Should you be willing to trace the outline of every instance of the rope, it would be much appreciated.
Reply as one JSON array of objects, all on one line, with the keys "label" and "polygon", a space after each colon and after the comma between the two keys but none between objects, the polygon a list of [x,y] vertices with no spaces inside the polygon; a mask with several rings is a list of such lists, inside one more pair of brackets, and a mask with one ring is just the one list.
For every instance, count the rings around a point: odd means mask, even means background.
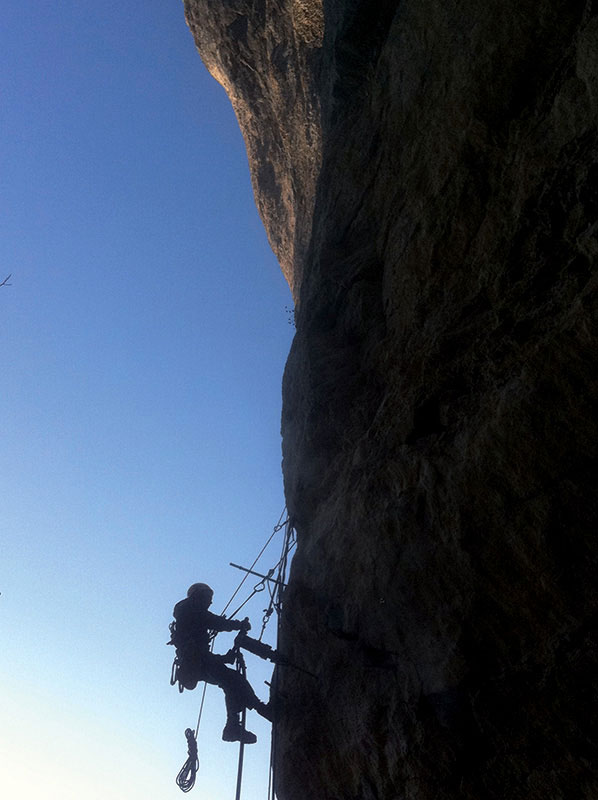
[{"label": "rope", "polygon": [[[236,617],[239,611],[258,593],[262,592],[267,587],[271,600],[271,606],[275,589],[270,588],[270,579],[275,570],[279,568],[281,561],[279,560],[275,566],[267,572],[267,576],[255,585],[252,592],[230,616],[232,618]],[[292,550],[295,545],[294,541],[288,551]],[[275,533],[281,528],[279,527],[274,531]],[[263,635],[263,628],[262,633],[259,638]],[[252,566],[255,566],[255,561]],[[272,612],[270,609],[270,615]]]},{"label": "rope", "polygon": [[198,734],[203,710],[207,687],[207,683],[208,682],[204,681],[202,696],[199,710],[195,733],[196,738]]},{"label": "rope", "polygon": [[191,729],[187,728],[185,731],[188,747],[188,757],[183,766],[177,775],[176,782],[180,789],[185,793],[189,792],[194,786],[197,772],[199,768],[199,760],[197,750],[197,744],[195,736]]},{"label": "rope", "polygon": [[230,616],[231,618],[235,618],[240,610],[258,593],[264,590],[264,584],[266,583],[266,579],[259,583],[254,587],[253,591],[246,599]]}]

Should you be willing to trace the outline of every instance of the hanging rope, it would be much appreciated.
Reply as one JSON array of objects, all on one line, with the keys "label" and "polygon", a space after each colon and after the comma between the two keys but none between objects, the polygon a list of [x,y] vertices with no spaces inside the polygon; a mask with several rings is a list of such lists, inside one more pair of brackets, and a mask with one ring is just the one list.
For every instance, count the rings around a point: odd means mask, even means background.
[{"label": "hanging rope", "polygon": [[235,618],[238,614],[241,609],[258,593],[264,590],[266,581],[268,579],[264,579],[264,580],[257,584],[254,588],[252,592],[246,599],[230,616],[231,618]]},{"label": "hanging rope", "polygon": [[[267,574],[259,583],[255,585],[252,592],[230,616],[233,618],[237,616],[239,611],[258,593],[264,591],[267,587],[271,602],[271,607],[275,591],[276,590],[271,588],[271,583],[277,584],[278,579],[272,579],[272,576],[280,566],[281,562],[280,560],[273,568],[269,570]],[[294,541],[290,548],[291,549],[295,546]],[[268,609],[271,615],[273,608]]]},{"label": "hanging rope", "polygon": [[185,793],[189,792],[194,786],[197,772],[199,768],[199,762],[196,738],[192,729],[188,728],[185,731],[188,747],[188,758],[177,775],[176,782],[180,789]]},{"label": "hanging rope", "polygon": [[202,696],[198,716],[195,733],[196,738],[198,734],[203,710],[207,687],[207,682],[204,681]]},{"label": "hanging rope", "polygon": [[[197,739],[203,710],[207,687],[207,682],[204,681],[201,701],[198,716],[195,732],[188,728],[184,731],[188,745],[188,758],[179,772],[176,779],[176,783],[182,791],[186,793],[190,791],[194,786],[197,772],[199,769],[199,761],[197,745]],[[176,659],[173,665],[173,677],[175,672]],[[173,683],[171,675],[171,684]]]}]

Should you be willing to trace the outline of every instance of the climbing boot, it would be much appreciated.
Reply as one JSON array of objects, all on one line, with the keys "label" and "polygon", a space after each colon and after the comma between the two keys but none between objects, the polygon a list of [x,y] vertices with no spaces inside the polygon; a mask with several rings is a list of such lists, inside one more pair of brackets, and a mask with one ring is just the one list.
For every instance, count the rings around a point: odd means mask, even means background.
[{"label": "climbing boot", "polygon": [[233,720],[229,720],[223,730],[222,735],[223,741],[232,742],[240,742],[244,744],[252,744],[257,742],[257,738],[255,734],[243,728],[240,722]]}]

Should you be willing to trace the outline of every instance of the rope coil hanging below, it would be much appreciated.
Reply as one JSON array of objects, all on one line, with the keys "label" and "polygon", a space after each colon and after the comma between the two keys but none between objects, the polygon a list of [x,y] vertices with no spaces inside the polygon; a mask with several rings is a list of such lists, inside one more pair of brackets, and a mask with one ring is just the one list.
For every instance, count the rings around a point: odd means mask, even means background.
[{"label": "rope coil hanging below", "polygon": [[196,738],[193,730],[188,727],[185,731],[188,747],[188,758],[177,775],[176,782],[180,789],[185,793],[189,792],[194,787],[197,772],[199,768],[199,762]]}]

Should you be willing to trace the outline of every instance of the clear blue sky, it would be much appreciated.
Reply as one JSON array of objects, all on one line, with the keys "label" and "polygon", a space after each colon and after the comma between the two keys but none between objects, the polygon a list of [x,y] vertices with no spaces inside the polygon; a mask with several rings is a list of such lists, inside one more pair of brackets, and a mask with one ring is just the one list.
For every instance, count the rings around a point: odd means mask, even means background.
[{"label": "clear blue sky", "polygon": [[[268,537],[284,506],[280,465],[280,380],[293,333],[285,307],[293,304],[254,206],[243,142],[227,97],[202,66],[178,0],[149,0],[145,3],[8,0],[4,6],[0,53],[1,111],[0,280],[12,272],[11,287],[0,287],[0,361],[4,380],[0,400],[2,502],[0,508],[0,796],[16,800],[167,800],[183,796],[173,781],[186,756],[185,727],[195,727],[200,693],[180,693],[168,685],[173,649],[165,646],[172,608],[193,581],[208,581],[216,591],[214,607],[220,611],[242,576],[227,563],[248,564]],[[219,800],[234,796],[237,747],[220,741],[225,709],[219,689],[211,688],[199,740],[201,768],[192,797]],[[250,723],[260,742],[246,751],[246,800],[266,798],[269,728],[252,712]],[[248,658],[249,673],[259,695],[266,700],[268,672]],[[265,602],[258,596],[247,609],[258,631]],[[230,635],[223,634],[218,650],[228,649]],[[265,561],[278,559],[278,542]]]}]

